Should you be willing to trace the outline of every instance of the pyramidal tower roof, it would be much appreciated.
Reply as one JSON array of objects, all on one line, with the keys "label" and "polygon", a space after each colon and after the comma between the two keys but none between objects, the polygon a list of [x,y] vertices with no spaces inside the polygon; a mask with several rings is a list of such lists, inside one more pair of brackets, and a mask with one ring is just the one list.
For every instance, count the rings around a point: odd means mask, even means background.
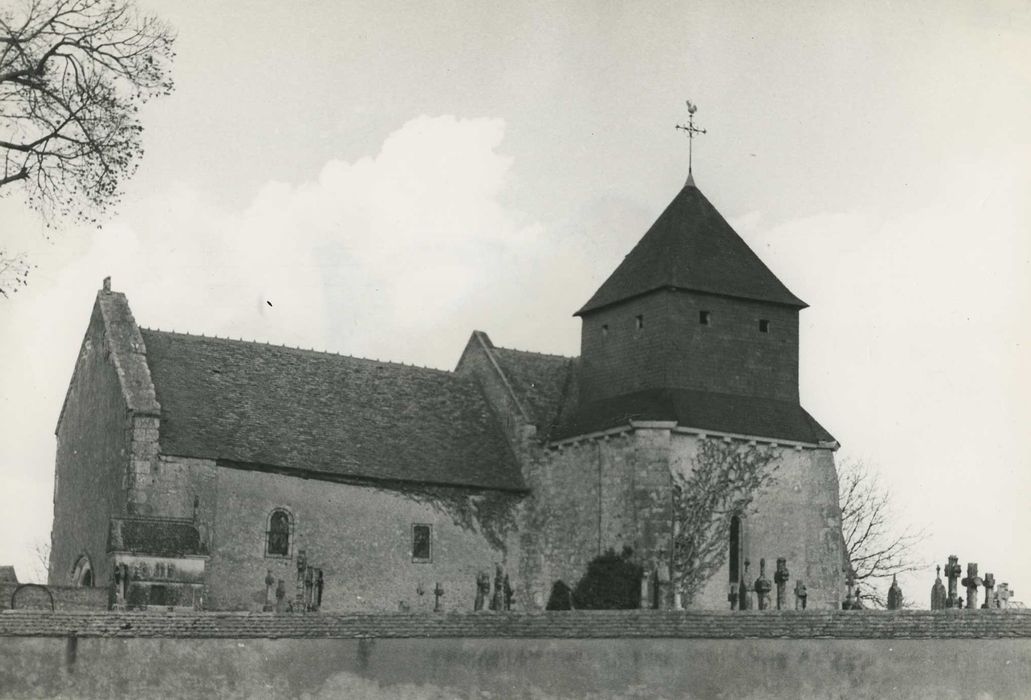
[{"label": "pyramidal tower roof", "polygon": [[745,243],[690,179],[618,267],[575,315],[581,315],[655,290],[672,288],[761,301],[802,308],[808,305],[790,292],[787,288]]}]

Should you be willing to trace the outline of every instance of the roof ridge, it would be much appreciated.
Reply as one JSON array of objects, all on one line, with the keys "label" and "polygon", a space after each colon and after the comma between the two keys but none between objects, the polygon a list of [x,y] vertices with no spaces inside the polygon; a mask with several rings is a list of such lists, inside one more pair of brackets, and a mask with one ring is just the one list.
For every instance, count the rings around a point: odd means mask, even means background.
[{"label": "roof ridge", "polygon": [[390,360],[385,360],[341,353],[328,350],[317,350],[311,347],[307,348],[272,343],[265,341],[200,334],[140,326],[140,330],[145,331],[208,340],[214,340],[222,342],[247,344],[313,355],[344,358],[385,365],[430,371],[457,377],[453,371],[439,368]]},{"label": "roof ridge", "polygon": [[525,350],[517,348],[494,346],[494,349],[499,350],[514,352],[544,357],[550,357],[568,360],[575,360],[577,356],[568,356],[555,353],[547,353],[530,350]]}]

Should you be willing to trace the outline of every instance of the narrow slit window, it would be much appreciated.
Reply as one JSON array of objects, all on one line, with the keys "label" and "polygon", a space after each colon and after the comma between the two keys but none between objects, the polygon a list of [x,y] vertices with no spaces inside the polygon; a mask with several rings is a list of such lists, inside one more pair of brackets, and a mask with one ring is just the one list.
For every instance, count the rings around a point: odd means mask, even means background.
[{"label": "narrow slit window", "polygon": [[765,319],[759,319],[759,331],[762,333],[768,333],[770,328],[770,321]]},{"label": "narrow slit window", "polygon": [[412,562],[430,562],[432,558],[431,535],[432,531],[430,525],[420,524],[415,524],[412,528]]},{"label": "narrow slit window", "polygon": [[638,330],[642,329],[644,325],[643,315],[637,315],[635,318],[635,325]]},{"label": "narrow slit window", "polygon": [[741,537],[741,521],[740,517],[735,515],[731,518],[729,538],[729,583],[738,583],[740,578],[742,546]]},{"label": "narrow slit window", "polygon": [[609,329],[609,325],[605,324],[601,326],[602,336],[605,337],[608,335]]},{"label": "narrow slit window", "polygon": [[699,313],[699,323],[702,325],[710,325],[711,319],[711,312],[706,310],[701,310]]}]

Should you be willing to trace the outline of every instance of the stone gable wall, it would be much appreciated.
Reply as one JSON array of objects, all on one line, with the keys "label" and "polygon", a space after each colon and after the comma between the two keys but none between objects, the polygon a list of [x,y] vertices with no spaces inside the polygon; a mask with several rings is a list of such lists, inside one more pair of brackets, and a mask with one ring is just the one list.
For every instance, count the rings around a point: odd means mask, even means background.
[{"label": "stone gable wall", "polygon": [[110,563],[106,552],[110,516],[124,514],[126,481],[132,452],[133,422],[127,407],[109,347],[99,304],[94,309],[78,358],[57,431],[55,491],[49,581],[53,585],[69,585],[73,567],[81,554],[90,556],[96,585],[105,585],[110,576]]},{"label": "stone gable wall", "polygon": [[[583,400],[590,401],[649,388],[682,388],[793,401],[798,401],[798,312],[790,308],[766,303],[679,291],[658,291],[589,314],[583,319],[581,344],[583,363],[582,386]],[[703,309],[711,313],[710,325],[699,324],[699,314]],[[759,332],[759,319],[770,320],[769,333]],[[635,318],[639,315],[643,317],[643,328],[637,330]]]}]

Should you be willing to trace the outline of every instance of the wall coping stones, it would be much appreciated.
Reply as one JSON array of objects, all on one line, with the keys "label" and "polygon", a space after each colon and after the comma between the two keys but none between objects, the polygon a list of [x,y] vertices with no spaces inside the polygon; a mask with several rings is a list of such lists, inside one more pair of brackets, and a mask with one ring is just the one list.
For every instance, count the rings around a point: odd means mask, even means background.
[{"label": "wall coping stones", "polygon": [[68,637],[249,638],[553,638],[606,639],[635,638],[740,639],[970,639],[1031,638],[1031,610],[855,611],[656,611],[652,610],[544,612],[536,613],[319,613],[297,614],[176,612],[103,612],[8,610],[0,612],[0,637]]}]

